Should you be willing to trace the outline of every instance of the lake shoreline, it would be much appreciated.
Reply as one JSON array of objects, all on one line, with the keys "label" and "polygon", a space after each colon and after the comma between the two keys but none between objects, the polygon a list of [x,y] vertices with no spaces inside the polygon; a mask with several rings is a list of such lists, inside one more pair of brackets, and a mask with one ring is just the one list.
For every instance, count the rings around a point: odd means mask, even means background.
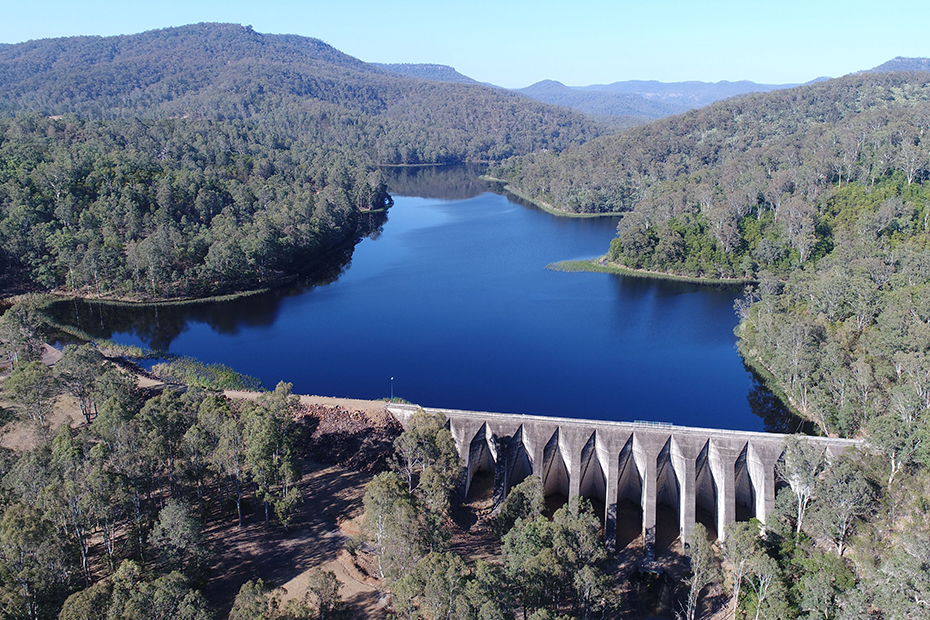
[{"label": "lake shoreline", "polygon": [[[733,301],[741,292],[636,278],[560,278],[543,268],[556,258],[598,256],[616,233],[616,219],[553,218],[485,190],[469,198],[443,198],[435,187],[445,182],[453,194],[474,178],[465,171],[448,179],[432,174],[403,181],[422,181],[427,198],[400,197],[382,231],[324,273],[319,287],[310,278],[290,288],[228,304],[152,304],[75,301],[54,304],[48,312],[84,339],[109,340],[125,346],[163,350],[210,365],[219,364],[258,379],[269,388],[281,380],[292,383],[296,394],[327,394],[364,400],[389,394],[392,382],[411,402],[478,411],[513,411],[560,417],[609,420],[651,420],[689,426],[711,417],[733,430],[764,430],[744,396],[753,385],[733,347]],[[684,394],[673,394],[658,385],[673,371]]]},{"label": "lake shoreline", "polygon": [[591,259],[560,261],[547,265],[547,269],[554,271],[571,272],[608,273],[646,279],[667,280],[710,286],[730,288],[755,284],[758,280],[750,279],[705,278],[704,277],[686,276],[664,272],[632,269],[615,263],[609,262],[603,256]]},{"label": "lake shoreline", "polygon": [[[125,296],[117,294],[101,294],[88,290],[84,292],[62,290],[61,288],[49,290],[36,290],[15,294],[5,295],[0,290],[0,305],[12,306],[24,299],[51,297],[56,301],[78,300],[127,307],[166,306],[178,306],[227,302],[267,293],[293,284],[303,277],[329,264],[333,256],[354,247],[362,239],[372,233],[365,225],[359,225],[352,233],[343,237],[329,247],[308,259],[302,268],[291,271],[276,271],[274,275],[254,288],[239,288],[231,287],[228,292],[203,296],[179,296],[155,298],[146,295],[132,296]],[[389,206],[359,212],[362,216],[385,215],[393,204],[393,198]]]},{"label": "lake shoreline", "polygon": [[550,204],[540,200],[532,198],[509,185],[506,180],[486,175],[481,175],[479,179],[493,185],[498,185],[501,193],[506,196],[512,196],[530,204],[543,211],[552,215],[559,217],[577,218],[582,219],[587,218],[616,217],[621,215],[625,212],[591,213],[574,213],[562,210]]}]

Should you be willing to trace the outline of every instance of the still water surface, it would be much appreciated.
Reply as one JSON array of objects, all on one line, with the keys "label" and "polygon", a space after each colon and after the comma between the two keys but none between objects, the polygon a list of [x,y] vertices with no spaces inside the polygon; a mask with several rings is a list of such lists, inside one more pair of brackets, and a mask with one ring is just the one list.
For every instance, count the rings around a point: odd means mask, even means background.
[{"label": "still water surface", "polygon": [[379,235],[361,240],[318,285],[308,284],[234,302],[179,308],[121,310],[69,303],[67,313],[101,336],[232,366],[272,387],[280,380],[293,382],[295,392],[370,399],[390,396],[392,382],[395,395],[425,406],[615,420],[645,420],[743,430],[784,429],[784,421],[762,420],[778,405],[745,368],[735,348],[733,301],[740,291],[603,274],[557,272],[545,269],[550,262],[602,255],[615,235],[616,219],[562,219],[477,188],[473,182],[455,186],[452,200],[433,188],[417,188],[401,178],[391,186],[396,200]]}]

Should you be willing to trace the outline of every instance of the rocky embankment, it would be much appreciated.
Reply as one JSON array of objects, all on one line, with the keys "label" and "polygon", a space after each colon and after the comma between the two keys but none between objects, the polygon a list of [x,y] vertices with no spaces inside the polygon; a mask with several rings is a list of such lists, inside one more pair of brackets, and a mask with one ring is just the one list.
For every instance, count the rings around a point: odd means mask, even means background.
[{"label": "rocky embankment", "polygon": [[302,448],[307,459],[324,464],[337,465],[354,471],[379,472],[388,469],[394,451],[393,442],[402,431],[401,425],[385,407],[358,409],[348,406],[302,402],[302,407],[297,419],[306,429]]}]

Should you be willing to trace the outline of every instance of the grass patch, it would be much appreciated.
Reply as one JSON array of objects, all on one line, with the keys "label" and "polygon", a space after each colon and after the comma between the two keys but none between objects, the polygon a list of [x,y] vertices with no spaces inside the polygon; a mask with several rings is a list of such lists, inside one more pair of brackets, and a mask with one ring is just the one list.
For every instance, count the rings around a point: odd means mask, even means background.
[{"label": "grass patch", "polygon": [[230,390],[261,391],[263,388],[260,380],[254,377],[244,375],[222,364],[206,364],[193,358],[185,357],[178,357],[168,361],[156,364],[152,368],[152,373],[171,382],[214,390]]},{"label": "grass patch", "polygon": [[758,282],[752,279],[728,279],[685,276],[667,273],[632,269],[609,262],[602,258],[592,259],[561,261],[547,265],[547,269],[565,272],[586,272],[605,273],[651,279],[661,279],[705,285],[732,287],[743,286]]},{"label": "grass patch", "polygon": [[143,297],[137,298],[112,298],[54,292],[47,294],[58,301],[72,299],[79,299],[85,301],[121,307],[160,306],[183,306],[201,304],[226,302],[267,293],[275,289],[293,282],[297,279],[298,274],[293,274],[277,279],[272,283],[261,288],[252,289],[224,294],[205,297],[187,297],[156,299]]}]

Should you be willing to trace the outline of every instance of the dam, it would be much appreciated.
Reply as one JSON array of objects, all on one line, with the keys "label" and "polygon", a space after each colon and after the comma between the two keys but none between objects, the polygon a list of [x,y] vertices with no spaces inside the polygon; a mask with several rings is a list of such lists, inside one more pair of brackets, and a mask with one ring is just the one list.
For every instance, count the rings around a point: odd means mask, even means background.
[{"label": "dam", "polygon": [[[687,427],[651,422],[616,422],[482,412],[423,408],[427,412],[445,415],[462,463],[462,496],[467,496],[476,474],[483,472],[494,475],[493,503],[497,508],[512,488],[530,475],[540,476],[545,496],[584,497],[605,508],[601,516],[608,546],[616,546],[618,505],[622,502],[636,506],[641,514],[641,532],[647,552],[654,548],[658,507],[671,508],[677,515],[680,540],[684,545],[690,541],[699,512],[710,517],[710,525],[722,541],[728,523],[755,518],[764,523],[774,508],[776,485],[780,484],[776,472],[788,435]],[[822,448],[830,459],[862,443],[858,440],[808,437],[804,438]],[[388,408],[405,428],[419,406],[391,404]]]}]

